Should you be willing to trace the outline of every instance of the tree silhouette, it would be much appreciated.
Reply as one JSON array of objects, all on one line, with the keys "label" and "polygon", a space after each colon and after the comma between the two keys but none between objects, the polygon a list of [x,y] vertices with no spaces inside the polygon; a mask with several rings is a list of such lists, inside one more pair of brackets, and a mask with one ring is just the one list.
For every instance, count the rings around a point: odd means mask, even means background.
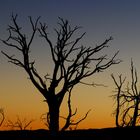
[{"label": "tree silhouette", "polygon": [[7,124],[4,126],[9,127],[12,129],[26,130],[31,124],[34,120],[32,120],[28,121],[25,117],[22,121],[19,117],[20,116],[17,116],[17,120],[14,122],[10,120],[7,120]]},{"label": "tree silhouette", "polygon": [[[17,15],[12,15],[12,23],[14,24],[8,26],[9,35],[8,39],[1,41],[6,45],[19,51],[21,57],[19,58],[14,55],[10,55],[2,50],[2,52],[9,60],[13,64],[22,68],[26,71],[30,79],[33,84],[40,92],[44,97],[49,109],[47,117],[49,124],[49,128],[51,132],[57,132],[60,130],[59,125],[59,119],[60,115],[59,113],[60,107],[65,95],[70,92],[77,84],[82,83],[85,78],[89,77],[98,72],[102,72],[114,64],[120,63],[120,60],[114,60],[118,52],[115,53],[112,58],[107,58],[107,55],[101,51],[108,47],[108,42],[112,40],[112,38],[107,39],[101,44],[94,47],[90,47],[80,46],[78,44],[85,34],[84,33],[74,39],[75,33],[81,28],[77,26],[71,27],[68,20],[65,20],[59,17],[59,24],[58,22],[59,28],[55,30],[57,36],[57,40],[56,44],[49,38],[48,33],[48,26],[44,23],[40,22],[38,26],[39,21],[38,17],[35,22],[34,22],[30,16],[29,19],[32,29],[31,35],[30,37],[23,33],[21,28],[17,22]],[[40,35],[46,42],[50,49],[54,67],[52,71],[52,75],[47,74],[43,77],[39,74],[35,67],[35,61],[31,61],[30,56],[30,48],[37,31]],[[70,121],[67,119],[73,115],[69,112],[68,117],[66,120],[66,123]],[[62,88],[58,92],[57,87],[58,87]],[[69,111],[71,111],[70,107]],[[23,60],[20,59],[23,58]]]},{"label": "tree silhouette", "polygon": [[115,113],[116,115],[116,125],[117,127],[122,126],[120,127],[131,126],[135,126],[139,123],[139,119],[140,113],[139,114],[140,106],[140,92],[138,86],[138,81],[137,72],[135,68],[134,67],[132,59],[131,61],[131,82],[127,82],[127,84],[125,84],[126,78],[127,77],[123,78],[122,79],[122,75],[119,75],[119,80],[117,81],[113,74],[111,75],[116,86],[117,92],[117,94],[113,96],[117,101],[117,105]]}]

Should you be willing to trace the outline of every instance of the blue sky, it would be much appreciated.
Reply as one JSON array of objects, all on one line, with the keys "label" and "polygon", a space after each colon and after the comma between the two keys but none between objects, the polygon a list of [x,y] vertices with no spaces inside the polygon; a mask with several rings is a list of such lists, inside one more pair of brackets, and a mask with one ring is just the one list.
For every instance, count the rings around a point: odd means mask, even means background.
[{"label": "blue sky", "polygon": [[106,37],[113,36],[114,38],[113,45],[117,46],[116,48],[121,50],[125,52],[127,47],[131,50],[132,45],[138,50],[139,39],[140,27],[139,29],[140,21],[140,16],[139,18],[140,8],[139,10],[140,0],[26,0],[22,1],[14,0],[1,0],[0,9],[0,19],[1,23],[0,28],[0,35],[5,31],[7,25],[10,21],[10,15],[13,13],[19,15],[19,22],[23,24],[27,22],[27,16],[31,16],[34,18],[41,16],[41,20],[47,22],[50,28],[56,27],[56,23],[59,16],[70,20],[72,25],[78,25],[83,26],[82,32],[87,31],[87,39],[89,44],[103,41]]}]

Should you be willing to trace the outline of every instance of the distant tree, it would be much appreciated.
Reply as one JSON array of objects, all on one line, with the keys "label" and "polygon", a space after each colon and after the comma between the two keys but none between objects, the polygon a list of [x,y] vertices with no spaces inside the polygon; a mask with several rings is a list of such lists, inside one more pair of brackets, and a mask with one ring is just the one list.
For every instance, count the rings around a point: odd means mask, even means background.
[{"label": "distant tree", "polygon": [[[39,91],[44,97],[49,109],[47,118],[49,123],[49,127],[50,131],[54,133],[60,131],[59,120],[60,115],[59,113],[60,107],[65,95],[70,92],[77,84],[82,83],[84,79],[93,75],[98,72],[102,72],[114,64],[120,63],[120,60],[114,60],[118,52],[114,54],[112,58],[107,58],[106,54],[104,55],[102,51],[109,46],[107,45],[112,38],[107,39],[102,43],[94,47],[84,47],[83,45],[79,46],[78,44],[85,34],[85,32],[78,37],[74,39],[74,34],[81,28],[77,26],[71,27],[68,21],[61,18],[59,18],[59,24],[58,22],[59,27],[58,29],[54,29],[56,33],[57,37],[56,44],[51,41],[48,35],[48,26],[44,23],[40,22],[40,26],[38,25],[39,17],[34,23],[30,16],[29,19],[31,26],[32,31],[30,37],[22,32],[22,29],[17,22],[17,15],[15,16],[12,15],[12,21],[13,25],[8,26],[9,35],[8,39],[1,41],[6,45],[17,50],[21,56],[19,59],[16,55],[10,55],[2,51],[3,54],[8,58],[11,63],[24,69],[27,73],[30,79],[33,84]],[[38,30],[40,35],[45,40],[50,49],[53,62],[54,63],[51,75],[47,74],[43,77],[39,74],[35,67],[35,61],[31,61],[30,54],[30,49],[34,38]],[[72,116],[70,107],[66,123],[71,124],[69,120]],[[60,86],[61,90],[55,90]],[[49,60],[45,60],[46,62]]]},{"label": "distant tree", "polygon": [[140,122],[140,92],[138,86],[138,81],[137,72],[133,65],[133,61],[131,61],[131,81],[125,84],[126,78],[127,77],[123,78],[122,79],[122,75],[119,75],[119,79],[117,80],[112,73],[112,75],[111,75],[116,86],[117,92],[116,90],[117,94],[112,96],[115,98],[114,99],[118,102],[116,102],[117,104],[115,113],[116,115],[116,125],[117,127],[134,126],[138,125]]},{"label": "distant tree", "polygon": [[21,130],[25,130],[31,125],[34,120],[30,120],[28,121],[25,117],[22,121],[19,117],[20,116],[17,116],[17,120],[14,122],[10,120],[8,120],[6,125],[4,126],[9,127],[12,129],[14,129],[19,130],[17,129]]},{"label": "distant tree", "polygon": [[5,115],[4,110],[3,108],[0,108],[0,127],[1,127],[5,119]]},{"label": "distant tree", "polygon": [[115,99],[117,106],[116,104],[116,108],[113,114],[115,114],[115,123],[117,127],[119,127],[123,125],[121,124],[120,123],[119,118],[120,120],[120,115],[121,113],[120,112],[122,104],[123,106],[121,99],[120,101],[120,97],[122,90],[123,83],[124,83],[126,78],[122,78],[122,75],[117,76],[119,77],[119,80],[117,81],[113,74],[111,76],[116,86],[116,91],[114,91],[118,93],[114,95],[113,94],[114,101]]}]

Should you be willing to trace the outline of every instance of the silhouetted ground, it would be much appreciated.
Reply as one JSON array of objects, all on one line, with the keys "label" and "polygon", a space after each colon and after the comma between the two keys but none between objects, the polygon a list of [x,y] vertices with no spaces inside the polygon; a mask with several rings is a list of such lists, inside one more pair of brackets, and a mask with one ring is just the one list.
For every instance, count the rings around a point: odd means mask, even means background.
[{"label": "silhouetted ground", "polygon": [[76,140],[74,139],[81,140],[117,140],[129,140],[127,139],[135,140],[135,139],[139,140],[140,138],[140,127],[136,127],[134,128],[112,128],[96,129],[80,130],[70,131],[62,132],[57,135],[52,136],[47,130],[33,130],[15,131],[0,131],[0,140],[58,140],[56,139],[65,140]]}]

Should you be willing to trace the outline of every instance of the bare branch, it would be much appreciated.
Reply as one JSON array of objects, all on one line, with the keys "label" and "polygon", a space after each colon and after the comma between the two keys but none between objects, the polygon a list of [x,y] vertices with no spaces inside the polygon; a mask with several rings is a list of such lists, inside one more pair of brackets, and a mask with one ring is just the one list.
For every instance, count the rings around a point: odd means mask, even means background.
[{"label": "bare branch", "polygon": [[39,16],[35,22],[34,24],[31,17],[29,17],[30,22],[32,26],[32,30],[33,30],[30,40],[28,44],[28,48],[29,48],[32,42],[36,32],[38,28],[37,29],[37,25],[39,21],[40,17]]},{"label": "bare branch", "polygon": [[96,87],[98,86],[105,87],[109,87],[103,84],[99,84],[92,82],[92,83],[80,82],[82,81],[78,82],[85,85]]},{"label": "bare branch", "polygon": [[49,129],[50,121],[50,115],[48,111],[47,113],[43,113],[40,118]]},{"label": "bare branch", "polygon": [[6,127],[10,127],[12,129],[16,128],[17,129],[22,130],[26,130],[31,124],[34,120],[27,121],[25,117],[22,121],[19,117],[20,116],[17,116],[17,120],[14,122],[10,120],[7,121]]},{"label": "bare branch", "polygon": [[77,125],[81,122],[86,119],[88,115],[91,110],[92,109],[88,110],[84,117],[79,120],[76,122],[72,122],[71,125]]},{"label": "bare branch", "polygon": [[69,112],[67,118],[61,116],[61,118],[65,119],[66,121],[66,122],[62,129],[60,130],[62,131],[66,130],[68,128],[72,125],[75,125],[77,129],[78,124],[84,120],[85,120],[88,114],[91,110],[91,108],[85,115],[85,116],[76,122],[73,120],[72,121],[72,117],[76,115],[77,113],[77,107],[74,113],[72,113],[71,104],[71,95],[72,87],[69,92],[68,100],[67,104],[68,102],[68,106]]},{"label": "bare branch", "polygon": [[52,57],[54,62],[56,62],[56,59],[54,53],[53,45],[51,41],[48,37],[48,34],[46,30],[47,30],[48,26],[44,23],[45,24],[40,23],[40,28],[38,30],[40,34],[41,37],[45,38],[49,45],[51,50]]},{"label": "bare branch", "polygon": [[6,53],[2,51],[1,50],[2,54],[3,54],[9,59],[8,63],[9,62],[21,67],[24,67],[24,64],[19,60],[15,58],[14,57],[13,59],[14,55],[11,56]]}]

